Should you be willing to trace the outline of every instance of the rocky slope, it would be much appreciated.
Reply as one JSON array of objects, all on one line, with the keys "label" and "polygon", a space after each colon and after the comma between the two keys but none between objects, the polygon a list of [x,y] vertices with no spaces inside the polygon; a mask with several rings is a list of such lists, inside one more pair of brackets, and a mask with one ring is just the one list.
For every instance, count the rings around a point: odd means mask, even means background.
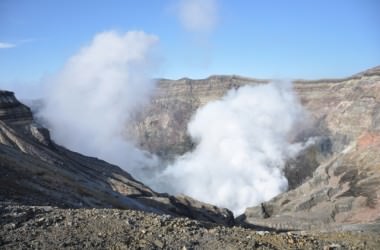
[{"label": "rocky slope", "polygon": [[177,216],[182,216],[219,223],[227,225],[233,224],[233,218],[230,211],[199,202],[189,197],[181,196],[175,197],[155,192],[143,184],[137,181],[130,175],[119,168],[98,159],[87,157],[63,148],[50,140],[49,131],[35,123],[29,109],[15,99],[13,93],[5,91],[0,91],[0,200],[21,204],[40,205],[49,205],[76,208],[82,207],[103,208],[127,208]]},{"label": "rocky slope", "polygon": [[177,218],[166,215],[160,215],[129,210],[107,209],[59,209],[47,206],[42,207],[30,206],[15,206],[0,202],[0,248],[9,249],[154,249],[301,249],[377,249],[380,244],[380,240],[377,233],[345,232],[328,233],[306,232],[292,232],[276,233],[265,231],[257,231],[236,227],[225,227],[215,224],[191,220],[187,218]]},{"label": "rocky slope", "polygon": [[[294,87],[303,105],[310,113],[311,130],[305,131],[302,136],[316,136],[316,143],[302,152],[297,158],[289,160],[285,173],[289,181],[290,190],[268,202],[254,208],[248,208],[245,214],[239,217],[239,222],[250,225],[258,225],[279,229],[336,228],[342,226],[356,228],[379,228],[380,216],[379,192],[380,182],[380,169],[378,152],[380,143],[380,66],[345,79],[320,80],[316,81],[295,81]],[[213,76],[203,80],[180,79],[176,81],[160,80],[158,90],[150,105],[142,112],[136,115],[135,123],[129,125],[128,129],[135,135],[142,148],[158,154],[170,161],[174,156],[190,150],[194,146],[186,134],[186,126],[197,108],[208,102],[222,97],[229,89],[248,84],[252,85],[263,84],[269,81],[232,76]]]}]

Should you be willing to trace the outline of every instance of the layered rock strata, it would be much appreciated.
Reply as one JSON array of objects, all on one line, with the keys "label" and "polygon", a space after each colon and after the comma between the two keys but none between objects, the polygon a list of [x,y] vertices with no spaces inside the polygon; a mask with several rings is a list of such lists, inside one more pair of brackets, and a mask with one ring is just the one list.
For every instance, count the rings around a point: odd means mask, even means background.
[{"label": "layered rock strata", "polygon": [[26,123],[30,122],[33,118],[32,119],[32,114],[29,108],[18,101],[15,97],[13,92],[8,91],[0,90],[0,120],[1,120],[14,123]]}]

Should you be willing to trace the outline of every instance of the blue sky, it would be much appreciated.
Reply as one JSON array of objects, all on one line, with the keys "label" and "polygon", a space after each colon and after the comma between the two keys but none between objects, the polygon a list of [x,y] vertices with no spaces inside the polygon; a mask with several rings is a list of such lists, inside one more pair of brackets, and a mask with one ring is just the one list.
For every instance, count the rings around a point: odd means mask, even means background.
[{"label": "blue sky", "polygon": [[182,77],[201,78],[214,74],[235,74],[263,78],[310,78],[343,77],[380,64],[380,0],[260,0],[213,0],[212,24],[204,30],[186,28],[178,17],[179,0],[138,0],[68,0],[62,1],[40,0],[0,0],[0,82],[35,82],[47,75],[58,71],[69,57],[91,41],[95,34],[109,30],[116,30],[122,32],[141,30],[159,37],[159,54],[162,62],[154,77],[178,78]]}]

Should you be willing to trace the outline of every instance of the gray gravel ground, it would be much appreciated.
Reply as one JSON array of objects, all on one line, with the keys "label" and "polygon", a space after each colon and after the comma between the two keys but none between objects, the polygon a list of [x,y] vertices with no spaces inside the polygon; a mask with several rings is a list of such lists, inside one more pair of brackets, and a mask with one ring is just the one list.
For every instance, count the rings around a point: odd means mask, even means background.
[{"label": "gray gravel ground", "polygon": [[61,209],[50,207],[20,206],[3,203],[0,207],[0,249],[135,249],[380,249],[380,238],[378,234],[367,232],[341,232],[327,233],[305,232],[293,232],[279,233],[260,231],[238,227],[225,227],[214,224],[195,221],[185,218],[175,218],[170,216],[153,214],[130,210],[104,209]]}]

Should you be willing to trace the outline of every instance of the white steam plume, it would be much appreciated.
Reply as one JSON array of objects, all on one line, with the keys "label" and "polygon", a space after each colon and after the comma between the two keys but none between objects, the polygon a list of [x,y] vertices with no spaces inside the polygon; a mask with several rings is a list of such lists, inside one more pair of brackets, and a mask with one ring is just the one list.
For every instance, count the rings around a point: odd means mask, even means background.
[{"label": "white steam plume", "polygon": [[84,154],[98,157],[125,168],[133,173],[137,167],[147,164],[147,155],[136,148],[125,140],[123,134],[128,117],[134,110],[147,101],[156,84],[151,79],[152,62],[151,52],[158,40],[156,36],[137,31],[120,34],[113,31],[97,34],[91,43],[80,50],[77,54],[70,58],[64,67],[55,77],[51,79],[44,100],[45,106],[39,114],[48,124],[51,130],[53,139],[60,144]]},{"label": "white steam plume", "polygon": [[197,33],[201,33],[208,32],[212,31],[215,27],[217,22],[218,17],[217,15],[218,9],[217,0],[181,0],[177,7],[177,14],[181,24],[187,31]]},{"label": "white steam plume", "polygon": [[[173,193],[184,193],[197,199],[231,209],[236,214],[243,212],[245,208],[269,199],[286,190],[287,181],[283,173],[285,161],[299,152],[302,144],[291,144],[292,136],[304,114],[301,106],[293,92],[290,84],[268,84],[254,87],[243,87],[237,90],[232,90],[221,100],[209,103],[198,111],[189,125],[188,130],[197,145],[194,151],[186,154],[159,173],[153,172],[154,177],[151,181],[158,190]],[[139,150],[125,140],[124,132],[126,123],[133,112],[147,101],[156,84],[151,80],[152,60],[151,53],[157,41],[157,37],[140,32],[129,32],[125,34],[119,34],[115,32],[105,32],[96,35],[92,42],[71,58],[60,72],[51,81],[44,99],[45,105],[39,114],[48,124],[51,130],[53,139],[69,148],[88,155],[95,156],[119,165],[133,174],[148,180],[143,168],[155,165],[155,158]]]},{"label": "white steam plume", "polygon": [[202,201],[231,209],[236,215],[241,213],[248,207],[270,199],[287,189],[287,180],[284,175],[283,170],[286,159],[295,155],[302,148],[302,144],[292,144],[290,138],[299,123],[304,117],[303,109],[295,95],[293,94],[291,84],[284,83],[254,86],[246,86],[236,90],[232,90],[221,100],[209,103],[198,111],[188,126],[188,132],[197,143],[195,150],[182,156],[172,165],[168,166],[153,186],[162,191],[186,194]]}]

